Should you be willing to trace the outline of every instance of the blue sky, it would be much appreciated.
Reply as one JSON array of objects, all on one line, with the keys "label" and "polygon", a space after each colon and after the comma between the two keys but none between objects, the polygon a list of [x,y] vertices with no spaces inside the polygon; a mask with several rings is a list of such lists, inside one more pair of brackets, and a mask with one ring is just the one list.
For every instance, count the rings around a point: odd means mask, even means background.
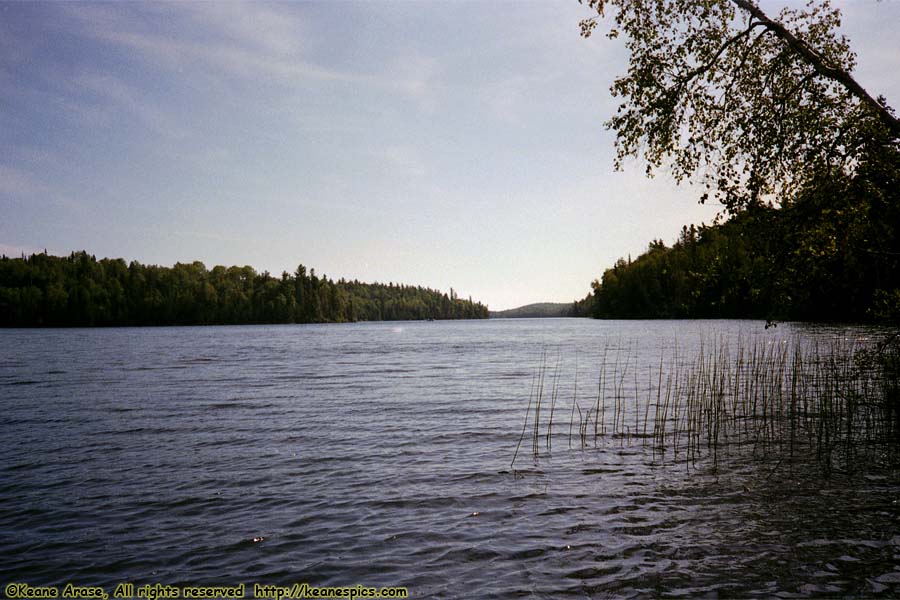
[{"label": "blue sky", "polygon": [[[718,207],[697,205],[698,192],[663,174],[646,181],[639,163],[614,173],[612,137],[601,125],[615,110],[607,87],[627,62],[622,46],[599,35],[583,41],[577,26],[588,10],[573,0],[564,2],[162,3],[0,2],[0,251],[10,255],[42,250],[64,254],[74,250],[156,264],[201,260],[208,266],[245,264],[277,274],[303,263],[330,277],[415,284],[460,292],[500,310],[536,301],[568,301],[585,296],[591,281],[620,256],[640,254],[653,237],[672,242],[683,224],[712,220]],[[844,2],[844,30],[858,54],[857,75],[863,86],[900,107],[900,1]],[[773,14],[784,3],[762,2]]]}]

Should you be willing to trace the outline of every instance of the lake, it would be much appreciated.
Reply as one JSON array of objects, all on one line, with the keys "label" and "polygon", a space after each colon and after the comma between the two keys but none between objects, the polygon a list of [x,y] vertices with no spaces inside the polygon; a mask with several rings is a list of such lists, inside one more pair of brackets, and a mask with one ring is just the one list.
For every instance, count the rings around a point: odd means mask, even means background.
[{"label": "lake", "polygon": [[[538,597],[899,595],[900,591],[900,475],[885,464],[846,461],[825,472],[800,451],[789,460],[770,461],[738,448],[713,463],[707,453],[687,463],[647,442],[647,415],[654,411],[654,365],[673,365],[704,345],[749,340],[763,349],[796,340],[807,346],[834,342],[865,343],[876,335],[871,329],[782,325],[770,330],[755,321],[596,321],[583,318],[265,326],[31,330],[0,330],[0,581],[59,586],[69,582],[112,589],[118,583],[189,585],[248,583],[407,587],[411,597]],[[597,399],[600,370],[628,397],[647,386],[645,405],[621,402],[622,435],[593,436],[597,413],[583,445],[578,430]],[[557,396],[552,438],[534,438],[525,417],[543,368],[545,403]]]}]

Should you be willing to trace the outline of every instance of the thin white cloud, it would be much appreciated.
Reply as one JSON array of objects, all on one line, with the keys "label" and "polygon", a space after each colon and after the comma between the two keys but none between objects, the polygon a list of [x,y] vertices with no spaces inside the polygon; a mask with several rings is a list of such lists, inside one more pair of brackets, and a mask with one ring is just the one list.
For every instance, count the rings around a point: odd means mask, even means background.
[{"label": "thin white cloud", "polygon": [[145,57],[171,68],[180,69],[193,64],[206,68],[211,67],[230,75],[258,79],[263,75],[280,83],[290,83],[310,79],[331,81],[362,82],[372,81],[369,77],[349,74],[322,68],[282,55],[274,55],[254,49],[232,45],[226,42],[205,42],[183,41],[161,36],[130,31],[100,31],[94,36],[98,39],[142,53]]},{"label": "thin white cloud", "polygon": [[[81,206],[65,194],[61,192],[57,185],[42,178],[27,170],[9,165],[0,164],[0,200],[11,200],[21,204],[36,205],[51,205],[55,211],[62,210],[70,214],[81,210]],[[9,217],[7,221],[13,221]]]},{"label": "thin white cloud", "polygon": [[437,59],[418,52],[408,51],[402,56],[394,59],[388,67],[386,76],[384,76],[394,90],[419,102],[422,109],[429,113],[433,113],[437,109],[435,92],[443,87],[439,75],[441,65]]},{"label": "thin white cloud", "polygon": [[419,179],[424,178],[427,174],[427,169],[419,151],[412,146],[404,145],[386,146],[380,153],[382,161],[404,178],[414,178]]},{"label": "thin white cloud", "polygon": [[406,72],[389,69],[386,75],[350,72],[309,62],[303,55],[303,39],[308,36],[302,23],[295,16],[253,3],[179,3],[155,6],[172,13],[168,20],[177,24],[188,20],[201,29],[189,36],[174,27],[166,33],[148,31],[145,23],[113,5],[63,5],[70,15],[81,22],[83,35],[135,52],[144,59],[161,67],[177,70],[200,66],[208,76],[210,68],[224,75],[256,81],[290,86],[315,81],[324,81],[376,87],[421,99],[428,84],[424,76],[433,65],[426,60],[415,59],[406,65],[411,70]]},{"label": "thin white cloud", "polygon": [[28,197],[50,193],[53,190],[45,183],[26,171],[7,165],[0,164],[0,194],[18,197]]},{"label": "thin white cloud", "polygon": [[263,50],[273,54],[296,54],[302,49],[307,33],[303,24],[299,19],[257,2],[220,2],[216,3],[196,2],[179,4],[179,9],[201,25],[213,25],[220,33],[236,42]]},{"label": "thin white cloud", "polygon": [[76,92],[75,96],[80,99],[84,98],[83,91],[102,99],[104,104],[100,106],[84,104],[83,100],[74,101],[80,105],[81,112],[93,114],[95,118],[104,119],[103,114],[108,119],[112,113],[107,104],[115,108],[117,112],[124,111],[136,117],[145,125],[153,129],[156,133],[173,138],[184,138],[184,133],[176,124],[173,118],[160,109],[156,103],[146,99],[140,90],[109,74],[94,72],[85,72],[72,77],[70,83]]},{"label": "thin white cloud", "polygon": [[528,109],[529,98],[533,101],[535,88],[543,84],[542,79],[520,76],[514,76],[486,84],[480,91],[480,96],[484,105],[488,108],[495,117],[510,124],[519,125],[525,121],[525,114]]}]

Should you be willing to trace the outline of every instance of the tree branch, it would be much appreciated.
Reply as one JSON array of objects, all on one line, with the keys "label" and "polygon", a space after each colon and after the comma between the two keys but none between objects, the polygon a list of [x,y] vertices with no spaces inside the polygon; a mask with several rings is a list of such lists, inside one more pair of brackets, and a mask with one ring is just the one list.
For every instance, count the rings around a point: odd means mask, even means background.
[{"label": "tree branch", "polygon": [[817,73],[840,84],[849,92],[875,113],[886,127],[894,140],[900,139],[900,119],[896,118],[886,106],[881,104],[874,98],[844,69],[827,64],[823,57],[779,23],[770,19],[752,0],[730,0],[737,6],[754,17],[809,63]]},{"label": "tree branch", "polygon": [[715,66],[721,56],[729,46],[740,39],[749,35],[755,27],[765,24],[761,22],[755,22],[751,21],[747,28],[725,41],[720,47],[710,61],[697,67],[688,73],[679,78],[678,87],[683,87],[693,79],[698,76],[706,72]]}]

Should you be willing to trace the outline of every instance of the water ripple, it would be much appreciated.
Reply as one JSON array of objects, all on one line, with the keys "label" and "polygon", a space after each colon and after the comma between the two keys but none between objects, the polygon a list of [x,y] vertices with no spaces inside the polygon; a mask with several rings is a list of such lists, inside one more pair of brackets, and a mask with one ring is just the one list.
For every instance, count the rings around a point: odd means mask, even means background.
[{"label": "water ripple", "polygon": [[[0,331],[0,348],[16,348],[15,358],[0,349],[0,413],[5,433],[0,449],[0,579],[48,586],[73,581],[110,587],[123,581],[180,585],[247,582],[409,586],[412,597],[741,597],[900,596],[900,481],[896,472],[872,470],[823,476],[800,459],[776,470],[736,451],[715,469],[701,461],[689,468],[653,451],[646,436],[608,437],[586,448],[567,440],[572,397],[577,393],[582,411],[596,404],[589,384],[603,350],[621,348],[654,365],[673,332],[686,341],[711,328],[724,335],[784,335],[747,322],[610,323],[579,320],[405,324],[402,337],[381,324],[41,331]],[[571,389],[574,371],[561,377],[558,439],[534,456],[529,436],[512,468],[534,368],[546,346],[579,352],[578,391]]]}]

